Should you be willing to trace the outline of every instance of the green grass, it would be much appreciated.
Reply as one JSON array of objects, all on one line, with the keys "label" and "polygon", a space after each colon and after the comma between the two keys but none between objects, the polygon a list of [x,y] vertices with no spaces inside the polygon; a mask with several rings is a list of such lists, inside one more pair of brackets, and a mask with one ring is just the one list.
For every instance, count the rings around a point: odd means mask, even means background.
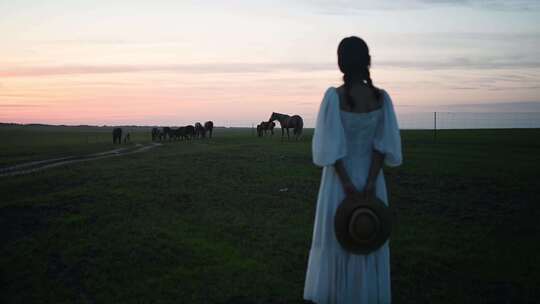
[{"label": "green grass", "polygon": [[[0,168],[19,163],[50,158],[53,158],[92,153],[114,149],[117,145],[113,145],[112,140],[112,127],[90,127],[86,126],[78,127],[47,126],[35,125],[10,125],[8,126],[0,126]],[[130,131],[132,142],[149,142],[151,139],[150,132],[150,128],[140,127],[123,127],[124,132]]]},{"label": "green grass", "polygon": [[[0,179],[0,302],[9,303],[302,303],[302,293],[321,170],[311,164],[309,132],[304,141],[281,143],[278,138],[255,138],[248,129],[217,129],[213,140],[168,143],[144,153],[81,163],[28,175]],[[515,302],[536,302],[540,292],[536,287],[540,279],[539,205],[540,181],[537,177],[540,149],[540,130],[465,130],[439,132],[435,143],[430,131],[403,131],[404,166],[386,171],[391,203],[397,213],[398,225],[391,241],[392,291],[395,303],[483,303],[495,297],[499,286],[507,286]],[[76,154],[108,149],[109,130],[96,129],[78,130],[69,128],[45,130],[36,127],[25,131],[25,144],[16,136],[2,143],[2,163],[7,164],[50,157],[61,150]],[[85,143],[84,134],[103,134],[103,143]],[[135,141],[149,141],[148,134],[141,131]],[[0,128],[5,139],[8,130]]]}]

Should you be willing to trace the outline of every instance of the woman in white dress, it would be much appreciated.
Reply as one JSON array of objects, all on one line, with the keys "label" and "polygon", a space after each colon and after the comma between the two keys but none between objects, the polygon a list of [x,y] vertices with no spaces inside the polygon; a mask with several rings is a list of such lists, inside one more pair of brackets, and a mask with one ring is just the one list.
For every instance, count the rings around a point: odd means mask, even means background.
[{"label": "woman in white dress", "polygon": [[338,48],[338,65],[343,74],[344,84],[337,88],[331,87],[326,91],[319,110],[312,145],[313,160],[316,165],[323,167],[322,177],[318,197],[314,228],[304,290],[304,298],[320,304],[341,303],[370,304],[391,302],[389,247],[388,241],[379,249],[367,255],[352,254],[342,248],[336,238],[334,230],[334,217],[337,207],[347,194],[362,191],[367,195],[375,195],[388,205],[386,185],[382,171],[383,164],[390,166],[399,166],[402,161],[400,132],[390,96],[383,90],[376,88],[371,80],[369,68],[371,59],[367,44],[359,37],[349,37],[342,40]]}]

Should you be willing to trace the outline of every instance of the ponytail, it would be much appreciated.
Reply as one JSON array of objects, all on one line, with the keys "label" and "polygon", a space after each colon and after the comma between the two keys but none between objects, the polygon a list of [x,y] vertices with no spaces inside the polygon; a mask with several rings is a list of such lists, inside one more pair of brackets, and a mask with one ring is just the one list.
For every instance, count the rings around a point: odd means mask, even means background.
[{"label": "ponytail", "polygon": [[366,82],[368,86],[369,87],[371,88],[374,95],[377,100],[379,100],[381,97],[381,93],[379,89],[373,85],[373,82],[370,76],[370,72],[369,67],[367,67],[365,68],[366,78]]},{"label": "ponytail", "polygon": [[381,93],[379,89],[375,87],[371,78],[370,75],[369,67],[365,66],[367,67],[362,68],[360,73],[356,74],[344,73],[343,78],[345,93],[344,95],[345,101],[351,110],[354,106],[353,98],[350,91],[352,87],[352,83],[357,81],[361,82],[369,87],[372,91],[376,99],[379,100],[381,97]]},{"label": "ponytail", "polygon": [[353,99],[351,93],[350,93],[352,82],[351,75],[347,74],[344,74],[343,77],[345,92],[344,97],[346,102],[351,110],[353,109],[354,105]]}]

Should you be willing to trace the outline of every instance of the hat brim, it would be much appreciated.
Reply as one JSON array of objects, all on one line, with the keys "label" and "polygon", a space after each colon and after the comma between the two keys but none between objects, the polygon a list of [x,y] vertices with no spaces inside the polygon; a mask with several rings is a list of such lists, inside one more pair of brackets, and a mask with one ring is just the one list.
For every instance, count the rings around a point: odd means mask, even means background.
[{"label": "hat brim", "polygon": [[[373,197],[366,198],[359,193],[353,195],[347,196],[341,203],[336,211],[334,221],[334,225],[336,237],[341,246],[348,251],[355,254],[361,254],[366,255],[380,248],[389,238],[392,228],[392,214],[390,208],[383,203],[379,198]],[[374,238],[368,242],[358,242],[349,234],[349,222],[354,211],[359,208],[367,208],[375,214],[379,220],[380,226]]]}]

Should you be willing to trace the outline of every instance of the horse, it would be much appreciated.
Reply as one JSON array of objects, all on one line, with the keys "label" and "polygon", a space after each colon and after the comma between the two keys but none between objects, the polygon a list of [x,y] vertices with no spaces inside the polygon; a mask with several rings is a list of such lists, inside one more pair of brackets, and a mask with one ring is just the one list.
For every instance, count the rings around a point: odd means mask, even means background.
[{"label": "horse", "polygon": [[262,137],[263,135],[263,128],[261,124],[258,124],[256,127],[258,137]]},{"label": "horse", "polygon": [[124,144],[129,143],[131,142],[130,138],[130,134],[131,133],[127,132],[124,137]]},{"label": "horse", "polygon": [[293,134],[296,140],[298,140],[302,133],[303,129],[303,119],[298,115],[289,116],[289,115],[273,112],[268,122],[269,123],[275,121],[273,120],[278,120],[280,123],[282,134],[282,140],[283,140],[285,128],[286,130],[288,139],[290,139],[289,133],[289,129],[293,127]]},{"label": "horse", "polygon": [[185,137],[185,127],[180,127],[174,130],[173,131],[174,137],[177,139],[183,140]]},{"label": "horse", "polygon": [[163,139],[167,139],[171,140],[171,128],[169,127],[163,127],[160,136],[160,140]]},{"label": "horse", "polygon": [[115,143],[121,144],[122,142],[122,129],[120,128],[114,128],[112,132],[113,140],[113,144],[117,144]]},{"label": "horse", "polygon": [[151,131],[152,141],[156,141],[159,137],[160,136],[160,132],[158,128],[154,127]]},{"label": "horse", "polygon": [[184,127],[185,132],[184,135],[187,140],[188,140],[192,139],[195,135],[195,127],[193,125],[189,125]]},{"label": "horse", "polygon": [[168,132],[169,136],[169,140],[177,140],[178,138],[178,136],[177,129],[175,129],[172,127],[171,126],[169,133]]},{"label": "horse", "polygon": [[212,138],[213,128],[214,125],[212,121],[208,121],[204,123],[204,127],[205,131],[209,132],[209,138]]},{"label": "horse", "polygon": [[265,136],[269,130],[270,131],[272,136],[273,134],[274,136],[274,129],[276,124],[272,121],[268,122],[266,121],[262,121],[260,124],[261,128],[261,132],[262,130]]},{"label": "horse", "polygon": [[195,124],[195,137],[198,138],[205,138],[205,129],[202,125],[202,124],[198,122],[196,123]]}]

